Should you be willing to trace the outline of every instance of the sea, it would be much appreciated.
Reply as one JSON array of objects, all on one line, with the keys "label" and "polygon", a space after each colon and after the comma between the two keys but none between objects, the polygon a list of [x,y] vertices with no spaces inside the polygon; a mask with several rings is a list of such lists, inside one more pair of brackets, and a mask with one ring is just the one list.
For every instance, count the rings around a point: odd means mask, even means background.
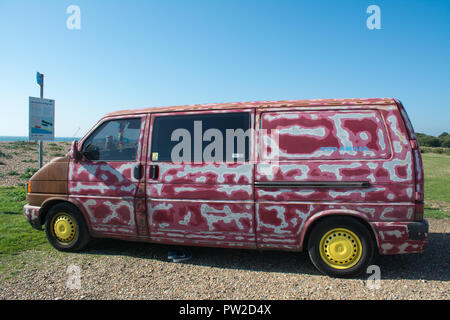
[{"label": "sea", "polygon": [[[4,142],[23,141],[29,141],[28,137],[26,136],[0,136],[0,142]],[[77,137],[56,137],[55,136],[54,141],[59,142],[71,142],[75,140],[79,140],[81,138]]]}]

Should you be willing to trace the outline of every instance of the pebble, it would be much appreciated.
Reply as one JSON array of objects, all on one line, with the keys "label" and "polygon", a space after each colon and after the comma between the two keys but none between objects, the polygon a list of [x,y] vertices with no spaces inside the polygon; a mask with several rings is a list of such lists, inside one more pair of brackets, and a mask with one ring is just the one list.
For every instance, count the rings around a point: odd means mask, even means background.
[{"label": "pebble", "polygon": [[[261,252],[245,250],[191,247],[192,259],[183,263],[173,263],[166,258],[171,246],[157,244],[135,243],[113,240],[100,240],[85,252],[64,254],[52,249],[39,251],[33,250],[21,253],[17,260],[22,263],[7,265],[0,273],[0,300],[11,299],[65,300],[92,299],[238,299],[292,299],[296,300],[313,299],[427,299],[450,300],[449,261],[450,219],[430,219],[430,241],[427,251],[421,254],[376,257],[373,263],[380,266],[382,279],[379,290],[366,285],[367,273],[353,279],[336,279],[320,274],[311,263],[306,253],[267,251]],[[81,266],[81,287],[77,289],[67,287],[68,280],[66,270],[69,265]]]}]

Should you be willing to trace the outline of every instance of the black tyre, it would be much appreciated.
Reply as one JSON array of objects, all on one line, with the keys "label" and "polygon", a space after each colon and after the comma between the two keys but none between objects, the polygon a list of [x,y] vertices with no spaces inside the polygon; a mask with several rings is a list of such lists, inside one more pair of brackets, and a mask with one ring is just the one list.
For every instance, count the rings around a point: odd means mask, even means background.
[{"label": "black tyre", "polygon": [[337,277],[350,277],[355,276],[365,271],[372,261],[376,246],[371,233],[365,225],[353,218],[340,216],[327,218],[317,223],[311,231],[308,240],[308,253],[312,262],[319,271],[330,276]]},{"label": "black tyre", "polygon": [[50,242],[52,246],[58,250],[69,252],[79,251],[86,247],[91,238],[85,221],[83,217],[76,207],[68,203],[59,203],[50,208],[45,220],[45,229],[48,241]]}]

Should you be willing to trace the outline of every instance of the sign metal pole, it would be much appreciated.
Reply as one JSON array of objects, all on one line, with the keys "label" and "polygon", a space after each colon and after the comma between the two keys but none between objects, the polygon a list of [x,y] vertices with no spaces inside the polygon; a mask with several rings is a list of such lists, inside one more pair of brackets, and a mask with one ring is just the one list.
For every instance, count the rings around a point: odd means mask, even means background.
[{"label": "sign metal pole", "polygon": [[[39,140],[39,168],[42,168],[43,162],[43,144],[42,140]],[[40,85],[40,98],[43,99],[44,95],[44,90],[43,92],[44,86],[44,76],[43,74],[39,74],[40,78],[41,77],[39,85]]]}]

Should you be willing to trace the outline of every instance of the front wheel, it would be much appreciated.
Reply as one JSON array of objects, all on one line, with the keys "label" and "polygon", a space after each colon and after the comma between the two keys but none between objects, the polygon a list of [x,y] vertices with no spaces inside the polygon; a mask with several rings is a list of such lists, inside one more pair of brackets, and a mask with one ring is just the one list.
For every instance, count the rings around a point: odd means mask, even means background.
[{"label": "front wheel", "polygon": [[348,277],[355,276],[366,270],[372,260],[375,249],[375,245],[370,232],[363,224],[354,219],[346,217],[331,217],[319,222],[311,231],[308,241],[308,252],[311,260],[318,270],[328,275],[335,277]]},{"label": "front wheel", "polygon": [[71,252],[83,249],[90,242],[90,237],[88,229],[83,217],[75,207],[68,203],[60,203],[51,207],[46,217],[45,228],[48,241],[58,250]]}]

